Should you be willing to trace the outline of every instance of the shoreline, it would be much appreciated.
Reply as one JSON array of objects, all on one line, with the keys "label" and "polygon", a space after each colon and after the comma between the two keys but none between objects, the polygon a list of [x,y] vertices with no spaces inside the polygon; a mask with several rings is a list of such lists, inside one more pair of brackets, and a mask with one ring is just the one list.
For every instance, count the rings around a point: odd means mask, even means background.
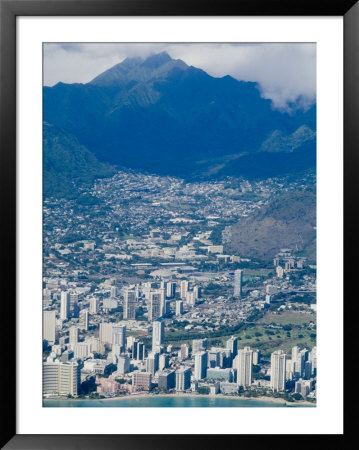
[{"label": "shoreline", "polygon": [[129,395],[116,397],[104,398],[93,399],[87,398],[81,399],[75,398],[71,399],[65,398],[43,398],[43,400],[52,401],[99,401],[103,402],[116,401],[135,399],[166,398],[200,398],[217,399],[215,398],[238,400],[247,400],[260,401],[272,403],[280,403],[285,404],[289,406],[316,406],[316,403],[305,401],[288,402],[287,400],[281,398],[269,397],[264,396],[258,397],[230,396],[232,395],[217,394],[213,396],[209,395],[197,394],[187,394],[183,393],[173,394],[147,394]]}]

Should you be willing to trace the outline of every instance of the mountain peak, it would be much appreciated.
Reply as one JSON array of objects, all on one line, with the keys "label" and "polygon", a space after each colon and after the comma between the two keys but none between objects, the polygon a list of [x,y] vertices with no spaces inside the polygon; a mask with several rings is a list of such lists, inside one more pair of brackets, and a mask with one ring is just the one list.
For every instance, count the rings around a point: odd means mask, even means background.
[{"label": "mountain peak", "polygon": [[134,82],[146,83],[152,80],[156,80],[165,78],[171,70],[175,68],[185,70],[189,67],[181,59],[172,59],[166,51],[160,53],[151,55],[145,59],[139,57],[127,58],[104,72],[93,79],[90,84],[99,86],[116,87],[125,86],[130,82],[136,81]]},{"label": "mountain peak", "polygon": [[[121,66],[125,68],[132,68],[142,63],[143,61],[144,60],[140,57],[135,57],[129,58],[131,57],[126,57],[121,63],[117,64],[117,66]],[[114,67],[116,67],[115,65]]]},{"label": "mountain peak", "polygon": [[163,51],[163,52],[149,56],[143,63],[142,65],[152,69],[155,69],[172,60],[172,59],[166,51]]}]

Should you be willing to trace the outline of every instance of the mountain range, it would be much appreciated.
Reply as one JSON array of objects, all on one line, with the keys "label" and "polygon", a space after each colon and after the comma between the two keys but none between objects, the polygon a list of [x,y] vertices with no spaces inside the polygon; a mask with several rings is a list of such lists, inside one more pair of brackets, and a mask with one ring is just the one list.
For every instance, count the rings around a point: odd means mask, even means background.
[{"label": "mountain range", "polygon": [[[44,155],[53,151],[55,139],[60,160],[62,150],[73,154],[69,161],[71,176],[83,170],[83,155],[87,155],[87,168],[93,175],[104,176],[111,166],[121,166],[157,174],[178,176],[191,180],[217,178],[230,175],[248,178],[262,178],[302,172],[316,166],[316,104],[305,111],[294,106],[290,111],[283,111],[273,108],[271,101],[261,97],[258,83],[239,81],[230,76],[215,78],[205,72],[163,52],[146,58],[128,58],[98,76],[86,84],[77,83],[71,84],[59,83],[52,87],[43,87],[44,149]],[[68,176],[65,166],[51,172],[52,177],[59,175],[65,180]],[[68,147],[57,143],[72,142]],[[49,173],[44,166],[45,181]],[[56,186],[51,192],[56,194]]]}]

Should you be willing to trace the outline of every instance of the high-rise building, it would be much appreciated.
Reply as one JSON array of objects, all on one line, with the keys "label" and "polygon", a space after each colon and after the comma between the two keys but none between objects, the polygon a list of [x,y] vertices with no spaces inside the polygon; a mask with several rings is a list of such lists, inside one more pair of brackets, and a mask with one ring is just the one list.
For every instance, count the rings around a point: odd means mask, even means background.
[{"label": "high-rise building", "polygon": [[220,366],[220,352],[212,348],[209,352],[208,350],[208,366],[209,368],[216,367]]},{"label": "high-rise building", "polygon": [[[137,359],[137,348],[138,340],[136,339],[135,338],[132,342],[131,349],[130,347],[131,352],[131,355],[132,359]],[[127,349],[129,348],[128,337],[127,339]]]},{"label": "high-rise building", "polygon": [[43,339],[48,341],[49,344],[52,345],[55,343],[56,337],[56,312],[57,311],[54,310],[50,311],[43,311]]},{"label": "high-rise building", "polygon": [[191,382],[191,369],[188,367],[182,366],[175,372],[176,376],[176,391],[179,392],[183,392],[190,388]]},{"label": "high-rise building", "polygon": [[78,343],[79,335],[79,328],[77,327],[71,327],[69,330],[69,343],[72,344]]},{"label": "high-rise building", "polygon": [[126,289],[124,293],[124,301],[123,318],[128,320],[129,319],[135,319],[136,317],[136,308],[137,300],[136,291],[133,289]]},{"label": "high-rise building", "polygon": [[296,361],[298,353],[299,353],[299,348],[298,346],[294,346],[292,349],[291,353],[292,359],[292,361]]},{"label": "high-rise building", "polygon": [[62,291],[61,294],[60,312],[60,316],[61,320],[66,320],[69,318],[70,314],[70,295],[68,291]]},{"label": "high-rise building", "polygon": [[113,324],[113,323],[100,322],[99,333],[99,337],[102,344],[112,344]]},{"label": "high-rise building", "polygon": [[243,270],[239,269],[236,269],[234,275],[234,297],[241,297],[242,293],[243,272]]},{"label": "high-rise building", "polygon": [[193,291],[187,291],[186,296],[186,303],[190,306],[194,307],[196,303],[196,299]]},{"label": "high-rise building", "polygon": [[304,377],[307,381],[308,380],[311,378],[312,374],[312,362],[308,360],[308,361],[305,362],[304,367]]},{"label": "high-rise building", "polygon": [[236,354],[237,356],[238,346],[238,339],[235,337],[233,336],[226,341],[226,348],[230,350],[232,358],[235,358]]},{"label": "high-rise building", "polygon": [[313,387],[313,384],[311,380],[307,380],[299,379],[295,384],[295,392],[301,394],[303,398],[306,398],[308,394],[312,391]]},{"label": "high-rise building", "polygon": [[248,346],[243,349],[238,350],[238,353],[233,362],[233,368],[237,369],[237,384],[244,387],[252,385],[252,377],[253,355],[253,351]]},{"label": "high-rise building", "polygon": [[258,365],[261,359],[261,354],[259,350],[254,350],[253,353],[253,363],[254,365]]},{"label": "high-rise building", "polygon": [[91,353],[105,354],[105,349],[99,338],[94,338],[96,337],[92,336],[91,337],[86,339],[86,343],[87,342],[90,344],[91,348]]},{"label": "high-rise building", "polygon": [[133,373],[132,378],[132,383],[135,390],[139,391],[143,390],[144,391],[150,391],[152,386],[152,375],[151,373],[141,372],[138,371]]},{"label": "high-rise building", "polygon": [[166,291],[165,287],[162,286],[162,282],[161,284],[161,286],[158,290],[161,299],[160,308],[160,316],[164,316],[166,313]]},{"label": "high-rise building", "polygon": [[277,350],[271,354],[271,370],[270,385],[273,391],[281,391],[285,390],[286,380],[286,356],[282,350]]},{"label": "high-rise building", "polygon": [[138,341],[135,336],[127,336],[126,339],[126,349],[127,351],[132,350],[134,342],[138,342]]},{"label": "high-rise building", "polygon": [[72,306],[72,315],[74,318],[78,318],[79,317],[80,309],[78,302],[74,302],[74,304]]},{"label": "high-rise building", "polygon": [[80,367],[76,362],[70,362],[62,363],[57,360],[56,361],[43,363],[43,394],[69,395],[76,396],[78,395],[81,380]]},{"label": "high-rise building", "polygon": [[205,339],[196,339],[192,341],[192,353],[193,355],[199,352],[206,351],[208,347],[208,342],[207,338],[203,338]]},{"label": "high-rise building", "polygon": [[79,296],[77,292],[73,291],[74,292],[69,292],[70,298],[70,307],[74,307],[72,306],[79,301]]},{"label": "high-rise building", "polygon": [[73,343],[74,358],[77,359],[83,359],[89,357],[91,352],[91,344],[88,342],[78,342],[74,344]]},{"label": "high-rise building", "polygon": [[276,274],[278,278],[283,278],[284,273],[284,269],[280,266],[278,265],[276,268]]},{"label": "high-rise building", "polygon": [[295,361],[294,361],[291,359],[287,359],[286,362],[286,380],[293,380],[295,377]]},{"label": "high-rise building", "polygon": [[93,297],[91,298],[90,299],[90,314],[97,314],[99,309],[99,299],[97,297]]},{"label": "high-rise building", "polygon": [[129,372],[130,370],[130,359],[128,355],[127,354],[123,354],[119,356],[117,362],[117,372],[119,375],[123,375]]},{"label": "high-rise building", "polygon": [[186,299],[186,295],[189,289],[189,282],[186,280],[182,280],[180,283],[180,295],[182,299]]},{"label": "high-rise building", "polygon": [[[300,350],[298,349],[296,353],[295,366],[295,375],[297,378],[301,378],[304,374],[305,363],[308,358],[309,353],[306,349]],[[293,352],[292,354],[292,359],[293,357]]]},{"label": "high-rise building", "polygon": [[175,310],[176,316],[179,316],[183,314],[183,302],[182,300],[178,300],[177,302],[176,300],[176,312]]},{"label": "high-rise building", "polygon": [[144,360],[145,356],[145,344],[141,342],[140,341],[137,345],[137,360]]},{"label": "high-rise building", "polygon": [[207,352],[203,351],[195,354],[195,369],[194,376],[196,380],[201,380],[205,378],[206,378],[207,370],[208,356]]},{"label": "high-rise building", "polygon": [[195,286],[193,287],[193,291],[195,299],[196,300],[198,300],[201,296],[201,288],[199,286]]},{"label": "high-rise building", "polygon": [[154,376],[159,367],[159,354],[154,352],[150,352],[146,360],[146,371],[152,374]]},{"label": "high-rise building", "polygon": [[158,319],[153,322],[152,341],[152,351],[159,351],[164,342],[164,321],[160,319]]},{"label": "high-rise building", "polygon": [[160,292],[158,291],[151,291],[150,294],[149,310],[148,315],[148,320],[152,322],[159,318],[162,314],[161,307],[161,303],[162,297]]},{"label": "high-rise building", "polygon": [[312,363],[312,373],[315,374],[316,374],[317,364],[317,348],[315,347],[314,346],[308,356],[308,360]]},{"label": "high-rise building", "polygon": [[118,324],[114,325],[113,324],[112,335],[112,353],[118,356],[126,351],[126,326]]},{"label": "high-rise building", "polygon": [[141,342],[135,341],[132,346],[132,358],[138,360],[144,360],[145,354],[145,347],[143,343]]},{"label": "high-rise building", "polygon": [[83,309],[82,311],[81,309],[79,316],[80,328],[87,331],[88,330],[89,320],[89,310],[87,309]]},{"label": "high-rise building", "polygon": [[65,350],[61,355],[59,359],[60,359],[60,362],[68,362],[72,357],[73,359],[74,354],[72,350]]},{"label": "high-rise building", "polygon": [[161,371],[165,369],[169,366],[169,355],[163,353],[159,355],[159,370],[161,370]]},{"label": "high-rise building", "polygon": [[166,290],[166,294],[167,298],[173,298],[175,297],[176,287],[176,283],[174,282],[167,282]]},{"label": "high-rise building", "polygon": [[158,388],[161,390],[168,391],[166,390],[172,389],[175,387],[176,379],[175,371],[167,369],[168,370],[162,370],[158,375]]},{"label": "high-rise building", "polygon": [[179,351],[178,355],[179,359],[187,359],[189,355],[189,348],[187,344],[182,344]]}]

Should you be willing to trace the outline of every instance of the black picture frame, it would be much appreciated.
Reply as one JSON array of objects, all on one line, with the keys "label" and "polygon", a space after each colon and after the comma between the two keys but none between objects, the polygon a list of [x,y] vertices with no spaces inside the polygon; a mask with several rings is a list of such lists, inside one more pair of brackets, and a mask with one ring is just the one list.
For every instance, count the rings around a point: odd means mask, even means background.
[{"label": "black picture frame", "polygon": [[[359,14],[359,2],[355,0],[344,0],[333,2],[322,0],[302,0],[298,2],[282,0],[239,0],[235,3],[224,1],[218,2],[198,0],[191,1],[183,0],[0,0],[0,48],[1,52],[0,79],[0,154],[2,215],[1,226],[1,247],[4,264],[2,272],[3,289],[2,324],[3,359],[6,363],[6,372],[2,369],[2,407],[3,413],[1,439],[2,449],[101,449],[140,449],[194,448],[206,442],[205,435],[191,435],[190,442],[187,435],[20,435],[16,434],[16,355],[15,351],[16,333],[16,179],[16,17],[21,16],[342,16],[344,20],[344,184],[345,231],[348,239],[344,243],[345,261],[356,251],[350,238],[358,229],[355,189],[357,185],[359,165]],[[208,435],[213,446],[226,442],[231,445],[253,444],[264,439],[277,439],[279,435]],[[346,330],[354,330],[354,301],[345,306]],[[355,279],[354,268],[345,273],[344,280],[347,292],[351,291],[349,284]],[[345,422],[345,435],[352,430],[353,416]],[[308,439],[308,435],[296,435],[294,443],[299,444]],[[344,435],[333,435],[330,440],[342,439]],[[345,346],[345,357],[351,351]],[[312,443],[315,436],[310,436]]]}]

